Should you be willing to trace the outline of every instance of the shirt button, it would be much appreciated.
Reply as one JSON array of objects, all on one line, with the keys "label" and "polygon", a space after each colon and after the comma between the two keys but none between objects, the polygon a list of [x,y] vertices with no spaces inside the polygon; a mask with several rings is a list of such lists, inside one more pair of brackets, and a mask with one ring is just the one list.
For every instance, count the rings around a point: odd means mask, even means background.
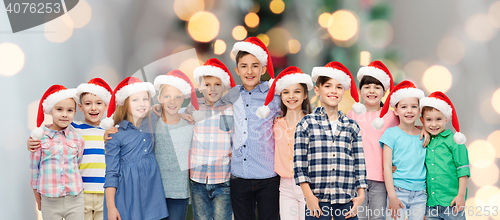
[{"label": "shirt button", "polygon": [[244,158],[244,161],[246,161],[246,158]]},{"label": "shirt button", "polygon": [[333,168],[332,171],[335,171],[335,168]]},{"label": "shirt button", "polygon": [[250,105],[246,104],[246,108],[247,107]]},{"label": "shirt button", "polygon": [[246,134],[246,130],[245,132],[242,133]]},{"label": "shirt button", "polygon": [[139,131],[142,132],[142,129]]},{"label": "shirt button", "polygon": [[243,145],[243,147],[246,147],[246,145]]},{"label": "shirt button", "polygon": [[147,152],[147,150],[143,150],[146,152]]},{"label": "shirt button", "polygon": [[434,192],[431,193],[434,194]]},{"label": "shirt button", "polygon": [[333,154],[333,158],[334,157],[337,155]]},{"label": "shirt button", "polygon": [[433,166],[434,166],[434,164],[430,164]]},{"label": "shirt button", "polygon": [[431,151],[434,152],[434,150]]},{"label": "shirt button", "polygon": [[331,185],[334,185],[334,183],[331,183]]},{"label": "shirt button", "polygon": [[247,118],[244,119],[247,120]]},{"label": "shirt button", "polygon": [[253,93],[249,92],[249,96],[250,95]]},{"label": "shirt button", "polygon": [[434,180],[434,178],[430,179],[433,180]]},{"label": "shirt button", "polygon": [[336,142],[334,141],[336,140],[332,140],[332,143]]}]

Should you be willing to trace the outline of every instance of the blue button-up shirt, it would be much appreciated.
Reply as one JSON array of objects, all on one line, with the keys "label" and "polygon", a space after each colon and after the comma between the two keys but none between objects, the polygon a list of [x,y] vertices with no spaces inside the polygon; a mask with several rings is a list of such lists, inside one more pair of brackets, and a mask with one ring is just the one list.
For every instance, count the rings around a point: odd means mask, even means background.
[{"label": "blue button-up shirt", "polygon": [[242,178],[249,179],[263,179],[273,177],[277,175],[274,171],[274,150],[273,123],[280,107],[280,97],[276,94],[273,100],[268,106],[270,110],[270,114],[266,118],[262,119],[257,116],[256,112],[259,107],[263,106],[269,89],[268,82],[264,81],[252,90],[248,92],[243,86],[239,85],[232,88],[223,98],[223,100],[233,104],[234,114],[234,131],[233,150],[231,162],[231,171],[232,175]]}]

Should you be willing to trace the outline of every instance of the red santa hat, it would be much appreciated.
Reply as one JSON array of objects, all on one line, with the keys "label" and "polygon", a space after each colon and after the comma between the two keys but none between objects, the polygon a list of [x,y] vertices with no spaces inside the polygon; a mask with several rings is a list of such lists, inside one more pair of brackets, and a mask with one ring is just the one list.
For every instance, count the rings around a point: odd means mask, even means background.
[{"label": "red santa hat", "polygon": [[103,79],[99,78],[93,78],[87,83],[80,84],[77,88],[77,94],[76,92],[77,97],[79,97],[84,93],[91,93],[101,98],[107,106],[109,104],[113,91],[111,88]]},{"label": "red santa hat", "polygon": [[105,129],[111,129],[114,125],[114,120],[110,117],[113,115],[117,105],[123,107],[125,99],[132,95],[136,93],[145,91],[149,93],[150,97],[152,97],[156,94],[155,90],[153,86],[150,82],[144,82],[139,79],[135,77],[127,77],[117,85],[112,95],[110,102],[108,106],[107,114],[107,118],[101,121],[100,126]]},{"label": "red santa hat", "polygon": [[463,144],[466,142],[466,138],[464,134],[460,132],[460,129],[455,107],[447,96],[443,92],[437,91],[432,93],[427,97],[422,98],[420,101],[420,108],[427,106],[435,108],[443,113],[447,119],[452,121],[452,124],[456,132],[454,135],[454,139],[457,144]]},{"label": "red santa hat", "polygon": [[384,90],[388,90],[391,91],[394,87],[394,82],[391,74],[387,67],[380,61],[377,60],[372,62],[367,66],[363,67],[362,66],[359,70],[357,76],[358,81],[362,81],[360,80],[365,76],[369,76],[373,77],[379,81],[380,81],[384,88]]},{"label": "red santa hat", "polygon": [[395,107],[397,103],[403,99],[413,97],[418,98],[419,100],[425,97],[424,92],[416,87],[413,83],[407,80],[404,80],[393,88],[385,102],[380,114],[379,118],[373,120],[372,125],[373,128],[378,130],[382,128],[385,123],[383,119],[384,115],[389,111],[389,107]]},{"label": "red santa hat", "polygon": [[76,89],[68,89],[61,85],[52,85],[43,95],[39,103],[38,111],[37,116],[37,128],[31,132],[31,137],[35,140],[39,140],[44,136],[44,131],[41,127],[44,120],[44,114],[51,114],[52,108],[59,102],[63,100],[68,98],[72,98],[78,104],[78,98],[76,95]]},{"label": "red santa hat", "polygon": [[350,89],[351,96],[355,101],[352,107],[353,111],[357,114],[362,114],[366,112],[366,107],[362,104],[359,103],[359,97],[354,79],[352,75],[348,69],[341,63],[336,61],[332,61],[323,67],[314,67],[312,71],[312,80],[316,82],[320,76],[324,76],[332,78],[336,80],[341,83],[345,91]]},{"label": "red santa hat", "polygon": [[154,85],[157,90],[161,90],[160,89],[162,85],[169,85],[174,87],[180,90],[184,98],[191,98],[191,103],[196,110],[200,109],[199,108],[198,102],[194,86],[188,76],[185,75],[182,71],[178,70],[173,70],[164,75],[160,75],[156,77],[154,81]]},{"label": "red santa hat", "polygon": [[285,69],[276,77],[269,90],[266,98],[264,106],[259,107],[257,110],[256,115],[261,118],[265,118],[269,115],[270,111],[268,105],[273,99],[275,95],[280,95],[283,90],[287,87],[293,84],[299,83],[303,83],[307,85],[308,92],[313,88],[313,84],[311,78],[308,74],[303,73],[299,68],[294,66],[290,66]]},{"label": "red santa hat", "polygon": [[221,80],[225,87],[225,89],[229,89],[235,86],[235,83],[230,72],[226,66],[219,60],[215,58],[210,58],[212,59],[207,60],[203,66],[198,67],[194,70],[193,79],[193,80],[199,84],[201,84],[202,77],[205,76],[213,76],[218,78],[221,79]]},{"label": "red santa hat", "polygon": [[271,87],[274,79],[274,69],[270,53],[265,45],[259,38],[255,37],[250,37],[241,42],[236,42],[233,47],[232,52],[235,57],[239,51],[245,51],[255,56],[263,66],[267,66],[267,71],[271,78],[268,82],[268,86]]}]

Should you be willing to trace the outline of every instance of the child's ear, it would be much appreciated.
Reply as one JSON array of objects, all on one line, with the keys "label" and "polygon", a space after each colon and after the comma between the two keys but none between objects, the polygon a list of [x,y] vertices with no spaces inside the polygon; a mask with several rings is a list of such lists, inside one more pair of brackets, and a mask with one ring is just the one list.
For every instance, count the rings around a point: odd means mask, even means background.
[{"label": "child's ear", "polygon": [[319,90],[318,92],[319,87],[317,86],[314,87],[314,92],[316,96],[319,96]]},{"label": "child's ear", "polygon": [[84,112],[83,111],[82,107],[80,103],[78,103],[78,109],[80,112]]},{"label": "child's ear", "polygon": [[239,77],[240,75],[237,67],[235,67],[235,72],[236,72]]},{"label": "child's ear", "polygon": [[265,74],[267,70],[267,66],[263,66],[262,69],[261,75],[264,75]]},{"label": "child's ear", "polygon": [[160,93],[157,97],[158,102],[161,103],[160,99],[160,95],[161,95]]},{"label": "child's ear", "polygon": [[423,125],[424,125],[424,121],[423,116],[424,115],[420,116],[420,120],[422,124]]}]

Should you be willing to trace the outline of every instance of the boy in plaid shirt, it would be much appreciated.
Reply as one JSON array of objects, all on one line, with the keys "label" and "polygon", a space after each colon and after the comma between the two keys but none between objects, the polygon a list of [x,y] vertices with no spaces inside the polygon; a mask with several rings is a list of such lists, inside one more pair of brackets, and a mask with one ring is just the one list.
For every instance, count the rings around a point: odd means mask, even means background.
[{"label": "boy in plaid shirt", "polygon": [[339,62],[330,62],[324,67],[315,67],[312,71],[312,80],[316,81],[315,94],[320,97],[322,107],[318,107],[310,114],[305,116],[297,125],[295,134],[294,155],[294,176],[296,184],[300,185],[306,199],[307,209],[305,214],[307,219],[329,219],[333,218],[337,220],[348,218],[357,220],[357,208],[364,200],[364,190],[367,186],[366,173],[360,128],[355,121],[345,116],[337,107],[342,98],[345,90],[351,89],[351,96],[358,96],[355,83],[349,70]]}]

